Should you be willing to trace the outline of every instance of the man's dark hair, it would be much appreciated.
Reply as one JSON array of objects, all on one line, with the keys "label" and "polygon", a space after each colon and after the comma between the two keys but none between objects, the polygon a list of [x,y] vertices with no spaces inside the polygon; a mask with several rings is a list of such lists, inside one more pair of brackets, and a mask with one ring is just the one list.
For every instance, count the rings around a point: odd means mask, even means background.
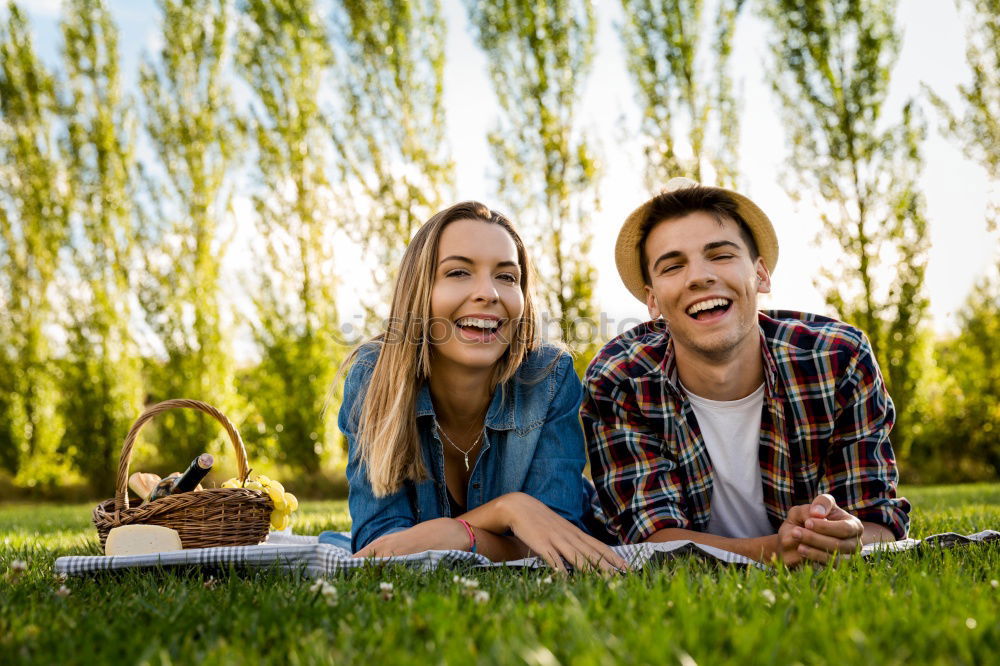
[{"label": "man's dark hair", "polygon": [[705,212],[713,216],[722,226],[727,219],[733,221],[738,225],[740,234],[747,247],[753,262],[759,257],[759,251],[753,235],[743,217],[739,214],[737,202],[725,192],[713,187],[696,186],[659,194],[654,199],[640,228],[641,232],[640,239],[641,266],[645,284],[651,284],[645,247],[645,242],[651,230],[661,222],[682,217],[697,211]]}]

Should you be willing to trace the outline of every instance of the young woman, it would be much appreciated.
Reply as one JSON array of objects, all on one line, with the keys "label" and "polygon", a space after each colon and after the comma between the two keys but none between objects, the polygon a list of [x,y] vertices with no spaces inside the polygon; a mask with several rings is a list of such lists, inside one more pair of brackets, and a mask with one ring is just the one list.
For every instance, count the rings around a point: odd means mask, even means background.
[{"label": "young woman", "polygon": [[531,276],[524,245],[508,219],[478,202],[463,202],[436,214],[419,230],[405,252],[396,284],[387,331],[353,353],[338,422],[349,443],[350,510],[353,523],[351,547],[357,557],[400,555],[432,549],[472,549],[498,562],[537,554],[554,568],[564,570],[564,560],[577,568],[610,570],[627,568],[626,562],[583,529],[586,504],[583,484],[584,444],[578,413],[582,390],[568,353],[540,342],[529,287]]}]

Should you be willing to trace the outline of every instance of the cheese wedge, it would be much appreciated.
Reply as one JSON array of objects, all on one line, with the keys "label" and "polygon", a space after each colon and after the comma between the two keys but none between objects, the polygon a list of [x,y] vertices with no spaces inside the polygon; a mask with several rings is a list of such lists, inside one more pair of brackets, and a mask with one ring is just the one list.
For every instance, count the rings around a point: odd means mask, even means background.
[{"label": "cheese wedge", "polygon": [[105,546],[105,555],[114,556],[138,555],[181,550],[182,545],[178,532],[170,528],[152,525],[127,525],[113,528],[109,533]]}]

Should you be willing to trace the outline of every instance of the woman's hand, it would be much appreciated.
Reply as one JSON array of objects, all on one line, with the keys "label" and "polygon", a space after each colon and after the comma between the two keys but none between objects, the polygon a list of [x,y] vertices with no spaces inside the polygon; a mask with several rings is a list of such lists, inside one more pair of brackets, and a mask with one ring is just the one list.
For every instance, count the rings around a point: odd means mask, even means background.
[{"label": "woman's hand", "polygon": [[540,557],[551,567],[559,571],[566,572],[564,561],[569,563],[577,570],[589,570],[609,572],[620,572],[629,568],[628,563],[605,544],[585,533],[537,499],[526,494],[518,492],[499,497],[501,510],[510,530],[536,555]]},{"label": "woman's hand", "polygon": [[354,558],[386,557],[406,555],[431,550],[466,550],[470,547],[468,533],[462,524],[451,518],[438,518],[423,522],[405,530],[379,537],[353,555]]}]

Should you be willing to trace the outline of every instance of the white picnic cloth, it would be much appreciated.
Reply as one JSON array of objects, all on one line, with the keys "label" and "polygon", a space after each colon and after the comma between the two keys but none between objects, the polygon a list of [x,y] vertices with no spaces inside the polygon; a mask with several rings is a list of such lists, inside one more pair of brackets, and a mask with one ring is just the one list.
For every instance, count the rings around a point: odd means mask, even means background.
[{"label": "white picnic cloth", "polygon": [[[203,548],[133,556],[63,556],[55,561],[55,573],[76,576],[108,571],[135,569],[156,569],[162,567],[188,567],[203,568],[236,566],[263,569],[275,568],[297,570],[312,578],[328,576],[366,566],[396,564],[412,567],[419,570],[433,570],[440,566],[502,567],[543,568],[546,564],[538,558],[496,563],[479,554],[453,550],[434,550],[403,556],[380,558],[356,559],[345,549],[326,544],[319,544],[317,536],[272,533],[266,542],[253,546]],[[741,555],[686,540],[618,546],[612,549],[629,562],[634,570],[684,555],[693,555],[724,564],[768,569],[769,567]],[[922,547],[951,547],[1000,540],[1000,531],[986,530],[970,535],[951,533],[938,534],[921,540],[912,539],[865,546],[860,554],[866,558]]]}]

